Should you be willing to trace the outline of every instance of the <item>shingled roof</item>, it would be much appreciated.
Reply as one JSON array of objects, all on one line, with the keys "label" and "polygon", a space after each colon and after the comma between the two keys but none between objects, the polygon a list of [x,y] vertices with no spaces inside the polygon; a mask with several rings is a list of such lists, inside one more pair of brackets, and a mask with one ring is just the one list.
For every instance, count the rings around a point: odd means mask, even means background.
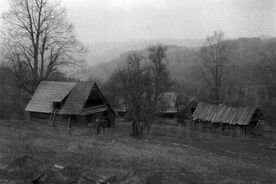
[{"label": "shingled roof", "polygon": [[52,102],[61,102],[70,92],[76,84],[76,82],[66,82],[46,81],[41,81],[35,92],[32,97],[25,109],[25,111],[40,112],[47,113],[51,113],[52,111]]},{"label": "shingled roof", "polygon": [[70,94],[67,98],[62,109],[61,108],[60,114],[80,114],[86,101],[87,101],[89,95],[91,91],[94,86],[94,83],[82,82],[78,82],[72,90]]},{"label": "shingled roof", "polygon": [[199,120],[206,121],[213,123],[223,123],[233,125],[248,125],[251,119],[252,119],[255,112],[258,111],[261,113],[259,108],[257,107],[232,107],[224,105],[217,105],[200,102],[197,106],[192,116],[194,121],[195,120]]},{"label": "shingled roof", "polygon": [[[92,112],[101,112],[107,110],[109,107],[113,112],[113,110],[95,83],[87,82],[64,82],[46,81],[42,81],[37,88],[31,99],[25,109],[25,111],[31,112],[52,113],[53,109],[53,102],[62,102],[63,104],[58,114],[68,114],[83,115],[88,114]],[[94,90],[101,96],[106,103],[101,106],[93,107],[86,109],[84,109],[85,104],[90,94]]]}]

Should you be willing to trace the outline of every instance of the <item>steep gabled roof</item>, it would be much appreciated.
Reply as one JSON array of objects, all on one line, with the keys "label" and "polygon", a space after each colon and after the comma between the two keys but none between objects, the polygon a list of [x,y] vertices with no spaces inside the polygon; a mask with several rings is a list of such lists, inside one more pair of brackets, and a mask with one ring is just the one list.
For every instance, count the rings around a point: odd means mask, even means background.
[{"label": "steep gabled roof", "polygon": [[[34,112],[52,113],[53,109],[53,102],[61,102],[62,105],[59,114],[66,114],[85,115],[93,113],[105,111],[109,109],[115,114],[112,108],[103,95],[101,91],[95,83],[87,82],[62,82],[42,81],[37,88],[32,98],[29,103],[25,109],[25,111]],[[85,104],[87,101],[92,91],[97,93],[102,98],[104,102],[104,106],[97,106],[95,103],[95,106],[88,108],[84,108]]]},{"label": "steep gabled roof", "polygon": [[248,125],[253,116],[253,114],[260,108],[254,107],[232,107],[224,105],[217,105],[200,102],[197,106],[192,116],[194,121],[195,120],[200,120],[207,121],[213,123],[223,123],[233,125]]},{"label": "steep gabled roof", "polygon": [[30,101],[24,111],[41,112],[48,113],[52,112],[52,102],[61,102],[70,92],[74,87],[76,84],[76,82],[66,82],[46,81],[41,81]]},{"label": "steep gabled roof", "polygon": [[96,83],[86,82],[80,82],[76,84],[76,85],[72,90],[68,97],[67,98],[60,112],[60,114],[80,114],[86,102],[91,91],[95,84]]}]

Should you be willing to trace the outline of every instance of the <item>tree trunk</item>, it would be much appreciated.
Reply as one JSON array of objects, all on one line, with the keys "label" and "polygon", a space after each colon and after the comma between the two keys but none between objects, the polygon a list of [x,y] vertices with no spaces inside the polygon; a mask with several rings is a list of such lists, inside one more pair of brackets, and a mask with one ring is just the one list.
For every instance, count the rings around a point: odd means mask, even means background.
[{"label": "tree trunk", "polygon": [[141,127],[141,122],[136,120],[133,120],[132,123],[132,136],[135,137],[142,137],[143,135],[143,131],[144,129],[142,125]]}]

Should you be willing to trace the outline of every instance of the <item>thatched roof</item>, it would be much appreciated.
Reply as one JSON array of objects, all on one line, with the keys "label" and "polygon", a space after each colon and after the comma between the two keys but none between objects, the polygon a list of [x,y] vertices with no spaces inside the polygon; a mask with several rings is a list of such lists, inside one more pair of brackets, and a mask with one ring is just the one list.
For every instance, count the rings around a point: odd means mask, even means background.
[{"label": "thatched roof", "polygon": [[[31,99],[25,109],[25,111],[32,112],[51,113],[53,110],[53,102],[59,102],[63,104],[58,114],[66,114],[85,115],[93,113],[107,111],[105,110],[110,109],[114,113],[113,109],[111,108],[109,104],[104,97],[102,93],[96,84],[97,83],[85,82],[66,82],[46,81],[42,81],[37,88]],[[88,108],[84,108],[87,101],[90,95],[95,96],[94,98],[101,98],[105,103],[99,106],[99,104],[95,104],[95,106]]]},{"label": "thatched roof", "polygon": [[199,120],[206,121],[213,123],[223,123],[233,125],[248,125],[252,119],[254,114],[258,112],[260,113],[257,113],[263,115],[258,107],[232,107],[224,105],[217,105],[200,102],[197,106],[192,116],[194,121],[195,120]]}]

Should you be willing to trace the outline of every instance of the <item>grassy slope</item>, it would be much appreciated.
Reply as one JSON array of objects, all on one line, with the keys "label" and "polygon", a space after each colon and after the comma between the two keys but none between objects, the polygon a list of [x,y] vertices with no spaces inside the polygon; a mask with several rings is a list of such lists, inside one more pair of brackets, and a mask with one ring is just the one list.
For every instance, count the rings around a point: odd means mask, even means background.
[{"label": "grassy slope", "polygon": [[89,167],[94,169],[94,172],[101,169],[106,169],[109,171],[125,173],[130,172],[130,177],[138,183],[144,183],[147,177],[156,173],[162,173],[162,179],[163,183],[276,183],[276,151],[267,147],[276,141],[272,139],[244,137],[234,138],[203,133],[187,132],[180,127],[164,126],[157,126],[153,127],[152,134],[142,139],[134,139],[129,136],[129,124],[119,123],[116,128],[107,131],[104,136],[96,136],[94,130],[84,129],[72,129],[69,131],[65,128],[56,128],[50,127],[36,123],[32,123],[0,121],[0,166],[25,152],[25,148],[22,144],[31,144],[34,155],[40,159],[49,163],[55,163],[63,165],[69,165],[73,162],[79,163],[85,168],[89,162]]}]

